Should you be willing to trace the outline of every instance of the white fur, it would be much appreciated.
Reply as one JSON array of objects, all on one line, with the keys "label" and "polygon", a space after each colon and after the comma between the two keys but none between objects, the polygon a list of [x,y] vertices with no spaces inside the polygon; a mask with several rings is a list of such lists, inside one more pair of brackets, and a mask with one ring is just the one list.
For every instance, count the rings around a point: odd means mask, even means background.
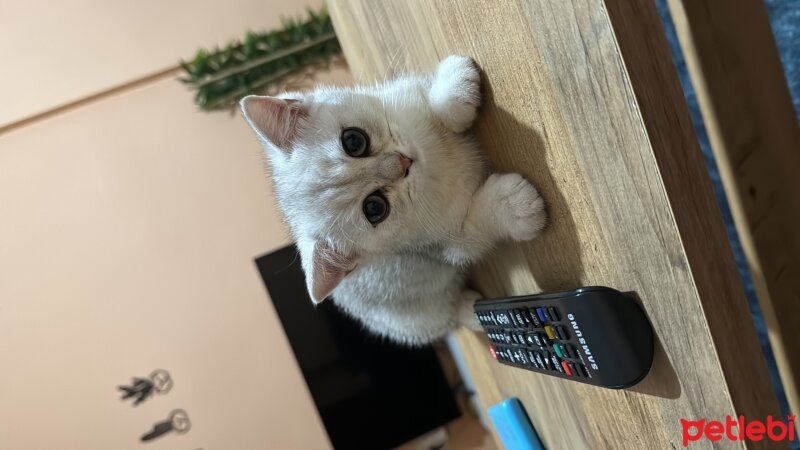
[{"label": "white fur", "polygon": [[[480,295],[464,287],[465,268],[502,241],[533,239],[545,225],[544,203],[535,188],[518,174],[494,174],[489,177],[485,160],[475,139],[461,133],[472,125],[480,99],[480,77],[473,60],[460,56],[450,56],[441,62],[434,76],[410,75],[377,86],[358,86],[347,89],[322,87],[309,94],[285,93],[279,98],[297,100],[293,107],[301,107],[303,114],[281,148],[264,135],[265,125],[254,113],[258,103],[244,99],[241,106],[248,120],[264,142],[272,169],[278,203],[297,242],[312,297],[319,302],[331,289],[335,303],[375,333],[415,346],[440,338],[460,324],[476,327],[471,305]],[[365,158],[352,158],[343,151],[340,141],[341,130],[347,127],[361,127],[370,137],[372,154]],[[362,213],[362,201],[380,187],[391,205],[387,219],[373,227]],[[397,154],[414,160],[406,177]]]}]

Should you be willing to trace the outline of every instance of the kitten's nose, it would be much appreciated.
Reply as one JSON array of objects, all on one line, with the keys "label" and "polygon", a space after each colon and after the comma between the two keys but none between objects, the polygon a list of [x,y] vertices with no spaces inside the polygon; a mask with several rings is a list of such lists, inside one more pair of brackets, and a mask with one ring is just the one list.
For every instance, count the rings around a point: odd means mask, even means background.
[{"label": "kitten's nose", "polygon": [[407,157],[401,153],[399,153],[398,156],[402,169],[407,177],[408,173],[408,169],[412,166],[413,160],[412,159]]}]

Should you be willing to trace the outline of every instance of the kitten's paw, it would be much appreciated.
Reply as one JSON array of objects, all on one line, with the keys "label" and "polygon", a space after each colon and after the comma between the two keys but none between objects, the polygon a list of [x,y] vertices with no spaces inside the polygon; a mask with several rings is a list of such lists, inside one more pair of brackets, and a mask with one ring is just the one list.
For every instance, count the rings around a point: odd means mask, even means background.
[{"label": "kitten's paw", "polygon": [[526,241],[535,238],[544,227],[546,223],[546,214],[544,201],[534,186],[519,174],[514,173],[510,174],[493,174],[486,181],[487,187],[493,191],[496,208],[496,216],[498,225],[505,236],[515,241]]},{"label": "kitten's paw", "polygon": [[480,83],[480,73],[475,61],[468,57],[453,55],[441,61],[438,66],[429,95],[431,105],[435,112],[448,128],[455,132],[462,132],[471,126],[477,116],[477,109],[481,102]]}]

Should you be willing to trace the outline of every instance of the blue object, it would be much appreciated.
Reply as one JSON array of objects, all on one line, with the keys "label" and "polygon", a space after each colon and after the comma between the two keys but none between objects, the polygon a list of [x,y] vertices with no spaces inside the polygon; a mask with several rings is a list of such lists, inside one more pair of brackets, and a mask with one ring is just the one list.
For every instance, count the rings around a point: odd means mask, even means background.
[{"label": "blue object", "polygon": [[541,321],[541,322],[545,323],[548,322],[546,315],[543,309],[543,308],[540,307],[536,309],[536,312]]},{"label": "blue object", "polygon": [[509,398],[491,407],[488,410],[489,415],[500,438],[506,450],[545,450],[529,418],[525,412],[521,403],[517,398]]}]

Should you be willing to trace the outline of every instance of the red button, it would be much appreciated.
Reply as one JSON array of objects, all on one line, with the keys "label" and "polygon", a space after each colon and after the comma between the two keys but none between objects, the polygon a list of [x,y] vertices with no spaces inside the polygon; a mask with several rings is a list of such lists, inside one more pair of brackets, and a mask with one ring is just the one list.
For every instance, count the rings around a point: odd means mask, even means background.
[{"label": "red button", "polygon": [[564,371],[567,375],[572,376],[573,374],[573,373],[567,361],[562,361],[561,364],[562,368],[563,366]]},{"label": "red button", "polygon": [[494,359],[497,359],[497,355],[495,347],[493,345],[489,345],[489,349]]}]

